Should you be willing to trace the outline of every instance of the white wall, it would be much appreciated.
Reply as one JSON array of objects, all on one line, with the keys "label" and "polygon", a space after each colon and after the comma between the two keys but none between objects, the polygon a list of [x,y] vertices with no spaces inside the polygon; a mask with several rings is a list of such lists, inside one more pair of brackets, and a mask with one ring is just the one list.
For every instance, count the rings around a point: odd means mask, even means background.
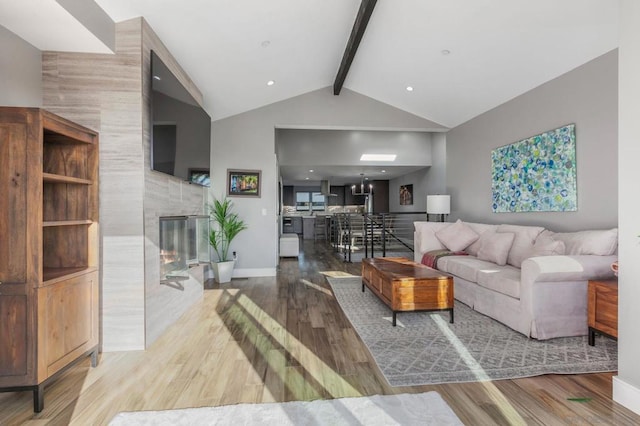
[{"label": "white wall", "polygon": [[376,130],[410,130],[422,131],[445,128],[437,124],[344,88],[340,96],[334,96],[331,87],[325,88],[212,123],[212,194],[219,197],[225,194],[226,180],[226,169],[231,168],[262,170],[262,198],[234,198],[235,209],[248,224],[249,229],[239,234],[231,249],[240,253],[235,272],[235,276],[274,275],[277,262],[276,248],[278,203],[277,198],[277,167],[275,153],[275,128],[318,128]]},{"label": "white wall", "polygon": [[42,103],[42,64],[40,51],[5,28],[0,25],[0,105],[9,106],[41,107]]},{"label": "white wall", "polygon": [[[542,225],[554,231],[617,227],[618,221],[617,203],[618,137],[618,86],[617,51],[612,51],[532,90],[449,131],[447,135],[447,189],[451,195],[452,217],[475,222],[528,224]],[[513,213],[491,213],[491,150],[570,123],[576,123],[576,137],[578,212]]]},{"label": "white wall", "polygon": [[640,352],[640,342],[637,325],[640,321],[640,310],[637,306],[640,302],[640,245],[640,200],[638,186],[640,179],[640,168],[637,163],[640,156],[640,27],[640,3],[635,0],[622,0],[620,4],[619,85],[619,171],[619,253],[620,267],[618,292],[619,290],[619,334],[618,345],[619,349],[618,374],[613,383],[613,397],[615,401],[624,405],[640,414],[640,367],[638,363]]}]

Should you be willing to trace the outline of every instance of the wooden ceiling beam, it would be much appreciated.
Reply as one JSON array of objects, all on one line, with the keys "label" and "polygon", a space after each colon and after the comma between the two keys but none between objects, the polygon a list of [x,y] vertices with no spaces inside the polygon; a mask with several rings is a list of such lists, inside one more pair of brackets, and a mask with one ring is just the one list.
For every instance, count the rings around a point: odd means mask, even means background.
[{"label": "wooden ceiling beam", "polygon": [[358,13],[339,68],[334,84],[334,95],[339,95],[362,38],[377,1],[378,0],[362,0]]}]

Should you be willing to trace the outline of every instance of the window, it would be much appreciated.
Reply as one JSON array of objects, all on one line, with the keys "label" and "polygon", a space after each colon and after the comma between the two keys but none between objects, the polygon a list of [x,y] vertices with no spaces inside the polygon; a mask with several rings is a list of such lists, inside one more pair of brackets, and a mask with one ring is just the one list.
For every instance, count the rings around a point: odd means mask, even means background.
[{"label": "window", "polygon": [[318,192],[308,192],[296,192],[296,210],[299,211],[325,211],[325,196]]}]

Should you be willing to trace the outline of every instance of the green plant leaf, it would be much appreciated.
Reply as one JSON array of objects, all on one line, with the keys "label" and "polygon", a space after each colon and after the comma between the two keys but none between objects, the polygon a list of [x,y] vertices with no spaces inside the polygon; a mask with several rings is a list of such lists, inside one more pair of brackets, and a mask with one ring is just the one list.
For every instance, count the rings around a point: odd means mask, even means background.
[{"label": "green plant leaf", "polygon": [[583,403],[588,402],[589,402],[593,399],[590,397],[570,397],[572,398],[567,398],[568,401],[579,402]]},{"label": "green plant leaf", "polygon": [[219,261],[225,261],[230,260],[228,256],[230,244],[235,237],[242,231],[248,228],[245,222],[237,214],[232,212],[232,201],[226,198],[222,200],[214,199],[213,203],[209,206],[209,210],[212,224],[209,239],[210,244],[213,248]]}]

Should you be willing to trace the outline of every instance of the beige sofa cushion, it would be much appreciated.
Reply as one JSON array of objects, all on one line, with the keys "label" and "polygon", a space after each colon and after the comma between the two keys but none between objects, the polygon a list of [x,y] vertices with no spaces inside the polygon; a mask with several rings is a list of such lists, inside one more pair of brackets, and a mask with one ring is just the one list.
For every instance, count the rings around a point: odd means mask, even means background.
[{"label": "beige sofa cushion", "polygon": [[505,265],[507,261],[510,250],[514,241],[515,234],[505,232],[503,233],[485,233],[482,237],[482,242],[477,254],[478,259],[485,260],[501,265]]},{"label": "beige sofa cushion", "polygon": [[520,297],[521,275],[521,270],[510,265],[508,265],[501,267],[497,266],[492,269],[484,269],[477,272],[477,284],[488,289],[519,299]]},{"label": "beige sofa cushion", "polygon": [[448,257],[443,257],[438,260],[438,269],[440,270],[454,275],[470,282],[477,282],[477,276],[479,271],[486,269],[492,269],[496,268],[496,264],[470,256],[446,256]]},{"label": "beige sofa cushion", "polygon": [[503,224],[498,227],[497,233],[511,233],[516,234],[513,243],[508,255],[507,263],[520,269],[523,260],[528,257],[533,247],[535,241],[539,234],[544,231],[544,227],[509,225]]},{"label": "beige sofa cushion", "polygon": [[486,224],[477,223],[465,222],[479,237],[476,241],[466,248],[465,250],[469,255],[476,256],[480,247],[481,243],[481,238],[483,234],[488,233],[494,233],[498,230],[498,225]]},{"label": "beige sofa cushion", "polygon": [[564,233],[552,233],[552,239],[562,241],[565,245],[565,254],[570,255],[599,255],[604,256],[616,254],[618,241],[618,229],[614,228],[609,230],[593,230]]},{"label": "beige sofa cushion", "polygon": [[478,235],[467,225],[458,219],[455,223],[434,233],[439,241],[451,251],[460,251],[465,249],[472,243],[478,239]]}]

